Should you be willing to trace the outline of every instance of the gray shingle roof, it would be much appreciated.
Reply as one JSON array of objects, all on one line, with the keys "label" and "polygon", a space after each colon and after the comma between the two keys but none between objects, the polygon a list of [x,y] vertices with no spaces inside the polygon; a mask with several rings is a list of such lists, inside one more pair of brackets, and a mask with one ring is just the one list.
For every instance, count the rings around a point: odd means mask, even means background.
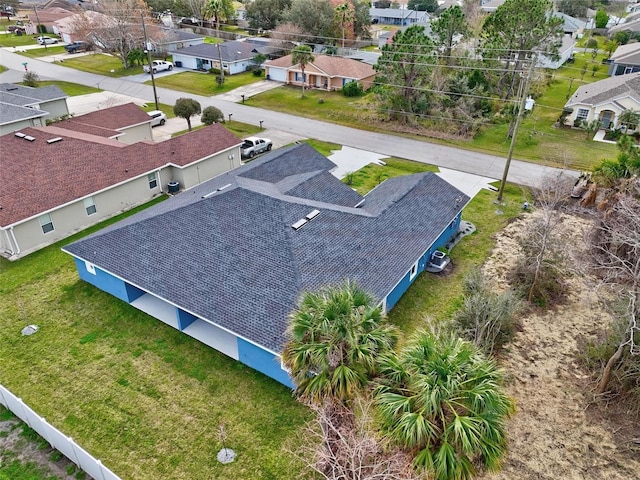
[{"label": "gray shingle roof", "polygon": [[632,96],[640,100],[640,72],[630,74],[615,76],[593,83],[579,87],[575,94],[569,100],[566,105],[567,106],[578,104],[596,105],[600,103],[613,100],[622,96]]},{"label": "gray shingle roof", "polygon": [[35,88],[7,83],[0,83],[0,125],[14,123],[23,120],[45,116],[49,113],[39,108],[40,103],[67,98],[67,96],[58,86],[52,85],[44,87]]},{"label": "gray shingle roof", "polygon": [[[223,62],[232,62],[254,58],[260,47],[252,43],[236,41],[229,41],[220,44],[220,50]],[[219,53],[217,45],[204,43],[171,51],[170,53],[179,54],[208,59],[219,60]]]},{"label": "gray shingle roof", "polygon": [[[283,194],[268,178],[283,180],[283,165],[294,169],[296,175],[315,172],[319,159],[309,153],[309,146],[302,145],[276,152],[186,192],[66,247],[67,251],[188,310],[275,352],[280,352],[284,342],[288,315],[294,308],[301,292],[340,282],[348,278],[356,281],[379,300],[383,299],[461,210],[468,197],[431,172],[383,183],[372,197],[372,204],[384,206],[374,211],[326,203],[334,197],[343,200],[341,182],[333,176],[322,173],[314,174],[294,188],[304,190],[305,199]],[[295,232],[290,226],[317,207],[321,213]],[[328,197],[319,202],[308,198],[322,198],[321,192],[328,192]],[[216,188],[229,183],[229,187],[217,192]],[[324,172],[333,164],[326,159]]]}]

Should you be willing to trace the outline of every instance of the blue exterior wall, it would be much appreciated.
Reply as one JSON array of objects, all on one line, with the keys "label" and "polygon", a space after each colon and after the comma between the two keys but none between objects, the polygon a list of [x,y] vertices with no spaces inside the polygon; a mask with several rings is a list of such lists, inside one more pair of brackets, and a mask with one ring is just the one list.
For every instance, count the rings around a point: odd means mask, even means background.
[{"label": "blue exterior wall", "polygon": [[188,327],[192,323],[197,320],[197,317],[179,308],[176,308],[177,312],[178,326],[181,331]]},{"label": "blue exterior wall", "polygon": [[95,267],[95,275],[87,270],[85,261],[79,259],[74,257],[74,259],[79,276],[81,279],[122,300],[129,303],[143,295],[143,291],[105,272],[97,267]]},{"label": "blue exterior wall", "polygon": [[461,212],[456,217],[429,248],[418,260],[418,266],[416,274],[411,278],[410,270],[386,297],[386,310],[389,311],[399,300],[409,287],[416,279],[420,273],[424,271],[433,252],[439,248],[444,247],[447,243],[458,231],[461,220]]},{"label": "blue exterior wall", "polygon": [[238,337],[238,345],[239,361],[248,366],[291,388],[295,387],[287,372],[281,369],[280,360],[277,356],[270,352],[264,350],[259,347]]}]

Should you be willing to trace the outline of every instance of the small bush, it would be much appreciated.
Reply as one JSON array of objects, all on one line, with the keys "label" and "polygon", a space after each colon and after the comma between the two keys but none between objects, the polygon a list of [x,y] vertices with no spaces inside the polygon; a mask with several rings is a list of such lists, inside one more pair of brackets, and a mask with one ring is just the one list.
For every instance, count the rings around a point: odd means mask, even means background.
[{"label": "small bush", "polygon": [[226,78],[221,75],[218,75],[214,78],[216,78],[216,82],[219,87],[221,87],[224,85],[225,79]]},{"label": "small bush", "polygon": [[56,462],[62,459],[63,458],[63,454],[61,452],[57,450],[53,450],[49,456],[51,461]]},{"label": "small bush", "polygon": [[588,40],[586,44],[586,48],[592,49],[598,47],[598,43],[597,39],[592,38]]},{"label": "small bush", "polygon": [[324,104],[325,101],[324,98],[319,98],[318,100],[318,104]]},{"label": "small bush", "polygon": [[73,475],[76,470],[76,466],[73,464],[69,464],[66,469],[67,476],[68,475]]},{"label": "small bush", "polygon": [[254,69],[252,72],[254,76],[258,77],[262,76],[263,72],[263,70],[259,68],[258,69]]},{"label": "small bush", "polygon": [[23,84],[30,87],[34,87],[34,88],[39,86],[40,81],[39,77],[37,73],[33,71],[27,71],[23,76]]},{"label": "small bush", "polygon": [[208,72],[215,75],[219,75],[220,74],[220,70],[216,68],[212,67],[210,68],[209,68]]},{"label": "small bush", "polygon": [[224,116],[220,109],[213,106],[207,106],[203,111],[201,116],[201,120],[203,124],[208,125],[221,122],[224,120]]},{"label": "small bush", "polygon": [[361,83],[353,81],[347,83],[343,86],[342,91],[343,95],[347,97],[357,97],[363,95],[364,89]]}]

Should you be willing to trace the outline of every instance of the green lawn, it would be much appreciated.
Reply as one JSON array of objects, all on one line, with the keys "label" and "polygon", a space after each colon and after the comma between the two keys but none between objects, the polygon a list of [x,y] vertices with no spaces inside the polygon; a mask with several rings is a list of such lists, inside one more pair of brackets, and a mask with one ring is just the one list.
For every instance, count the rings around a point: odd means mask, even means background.
[{"label": "green lawn", "polygon": [[224,41],[223,39],[215,37],[207,37],[209,36],[205,37],[204,43],[212,44],[223,43]]},{"label": "green lawn", "polygon": [[[226,75],[224,84],[221,88],[217,85],[215,75],[202,72],[183,72],[178,74],[164,76],[154,80],[157,86],[199,95],[206,96],[221,94],[242,86],[257,82],[265,78],[263,76],[257,77],[250,72],[246,72],[234,75]],[[150,79],[144,84],[151,85]]]},{"label": "green lawn", "polygon": [[404,175],[428,171],[438,172],[439,168],[435,166],[398,158],[392,157],[382,159],[387,165],[370,164],[351,175],[347,175],[343,181],[354,188],[359,194],[363,195],[388,178]]},{"label": "green lawn", "polygon": [[48,45],[46,49],[45,47],[34,49],[24,50],[21,55],[32,58],[37,58],[41,57],[66,54],[65,46],[59,45]]},{"label": "green lawn", "polygon": [[92,54],[75,57],[74,58],[64,59],[64,66],[87,72],[113,77],[121,77],[143,73],[142,66],[136,66],[127,68],[123,68],[122,63],[117,57],[110,55],[99,53],[92,53]]},{"label": "green lawn", "polygon": [[[264,130],[258,126],[254,125],[236,121],[231,121],[227,121],[223,122],[223,126],[232,133],[233,133],[239,137],[242,137],[255,135]],[[189,132],[188,128],[184,130],[173,133],[171,137],[175,137]],[[206,126],[204,125],[199,125],[192,128],[192,130],[197,130]],[[186,120],[185,125],[186,127]]]},{"label": "green lawn", "polygon": [[84,95],[88,94],[101,92],[102,90],[92,87],[74,83],[62,81],[43,81],[42,79],[39,83],[40,86],[56,85],[64,91],[67,95],[71,96],[75,96]]},{"label": "green lawn", "polygon": [[[0,261],[0,338],[0,376],[2,383],[53,424],[78,442],[122,478],[159,479],[231,478],[236,479],[291,478],[300,474],[301,466],[287,454],[309,412],[294,400],[289,389],[171,328],[78,279],[72,259],[59,250],[70,239],[14,262]],[[222,444],[215,434],[223,423],[228,434],[226,445],[238,453],[237,461],[224,467],[214,459]],[[41,329],[31,337],[20,336],[20,329],[33,322]]]},{"label": "green lawn", "polygon": [[[38,45],[36,40],[39,35],[17,35],[14,33],[7,33],[5,34],[0,34],[0,47],[17,47],[16,51],[20,51],[20,47],[25,46]],[[56,37],[56,36],[51,34],[47,34],[47,36]]]}]

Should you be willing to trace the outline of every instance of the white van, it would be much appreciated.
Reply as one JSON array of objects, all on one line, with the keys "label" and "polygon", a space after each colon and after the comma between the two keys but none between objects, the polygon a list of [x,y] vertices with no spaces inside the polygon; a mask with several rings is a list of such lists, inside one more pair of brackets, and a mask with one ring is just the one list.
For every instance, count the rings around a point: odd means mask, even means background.
[{"label": "white van", "polygon": [[167,117],[166,117],[165,113],[159,110],[155,110],[147,112],[148,114],[152,119],[151,123],[151,127],[157,126],[160,125],[164,125],[166,122]]}]

